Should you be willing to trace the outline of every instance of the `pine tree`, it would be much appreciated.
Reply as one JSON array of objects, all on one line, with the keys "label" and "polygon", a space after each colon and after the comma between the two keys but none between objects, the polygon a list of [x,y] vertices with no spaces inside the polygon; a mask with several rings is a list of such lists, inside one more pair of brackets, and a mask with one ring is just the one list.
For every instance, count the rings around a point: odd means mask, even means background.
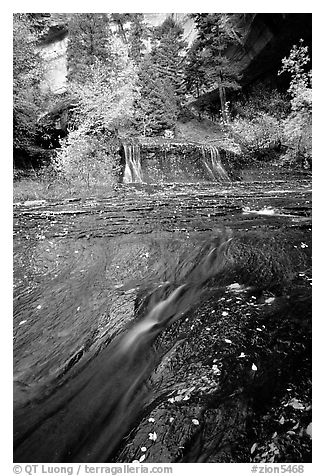
[{"label": "pine tree", "polygon": [[158,72],[156,66],[152,61],[151,56],[147,55],[142,62],[139,69],[139,82],[141,89],[141,97],[136,103],[136,117],[137,127],[140,133],[145,136],[153,134],[158,134],[167,129],[173,129],[177,120],[178,110],[175,98],[175,92],[172,86],[169,82],[167,78],[162,78]]},{"label": "pine tree", "polygon": [[141,89],[141,99],[137,104],[137,121],[138,127],[143,135],[148,135],[148,133],[159,134],[163,132],[167,129],[173,130],[175,126],[182,105],[183,95],[185,90],[184,86],[182,70],[182,64],[185,44],[182,40],[183,29],[178,26],[172,18],[168,17],[159,27],[155,28],[153,35],[151,51],[146,56],[139,67],[139,78]]},{"label": "pine tree", "polygon": [[223,119],[226,119],[226,91],[230,89],[237,89],[240,87],[238,81],[240,77],[238,64],[226,57],[225,50],[231,45],[241,41],[241,32],[236,27],[235,14],[204,13],[202,14],[192,14],[198,28],[198,36],[192,47],[187,61],[186,70],[186,77],[185,81],[188,91],[197,95],[212,89],[219,89],[220,106]]},{"label": "pine tree", "polygon": [[159,77],[163,80],[167,80],[173,88],[179,105],[185,91],[184,84],[183,69],[182,65],[185,53],[185,43],[182,39],[183,29],[174,21],[172,17],[168,17],[154,32],[154,45],[151,54],[151,58],[157,69]]},{"label": "pine tree", "polygon": [[110,21],[117,26],[119,36],[122,38],[123,42],[127,45],[129,57],[137,64],[139,64],[143,58],[146,48],[146,41],[148,40],[150,33],[150,29],[144,21],[144,15],[141,13],[114,13],[110,15]]},{"label": "pine tree", "polygon": [[109,52],[107,46],[109,37],[111,33],[109,27],[109,20],[107,14],[99,13],[78,13],[72,15],[68,25],[69,37],[67,52],[68,68],[68,80],[82,82],[87,80],[87,76],[85,73],[85,66],[89,66],[93,64],[97,61],[109,61]]},{"label": "pine tree", "polygon": [[206,71],[204,55],[200,48],[199,43],[195,42],[191,47],[187,55],[186,59],[184,75],[185,75],[184,83],[187,91],[192,94],[197,98],[199,98],[205,86],[206,82]]}]

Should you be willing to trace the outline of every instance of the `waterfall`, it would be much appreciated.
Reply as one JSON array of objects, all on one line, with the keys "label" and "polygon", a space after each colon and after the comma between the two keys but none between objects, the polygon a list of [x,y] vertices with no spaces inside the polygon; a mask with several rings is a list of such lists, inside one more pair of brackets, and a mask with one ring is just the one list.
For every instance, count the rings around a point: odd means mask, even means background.
[{"label": "waterfall", "polygon": [[212,180],[228,181],[229,182],[231,181],[228,174],[222,165],[218,148],[215,146],[202,146],[201,149],[203,160],[203,164]]},{"label": "waterfall", "polygon": [[139,145],[133,144],[131,145],[123,144],[125,159],[125,168],[124,172],[123,181],[125,183],[139,182],[143,182],[142,171],[141,167],[140,154],[140,149]]},{"label": "waterfall", "polygon": [[123,183],[136,183],[151,182],[155,183],[159,181],[173,182],[204,181],[209,180],[215,182],[231,182],[230,177],[222,165],[218,147],[211,145],[203,145],[176,143],[146,145],[150,151],[149,156],[146,152],[146,147],[141,143],[141,158],[140,155],[140,144],[123,144],[124,158],[124,164]]}]

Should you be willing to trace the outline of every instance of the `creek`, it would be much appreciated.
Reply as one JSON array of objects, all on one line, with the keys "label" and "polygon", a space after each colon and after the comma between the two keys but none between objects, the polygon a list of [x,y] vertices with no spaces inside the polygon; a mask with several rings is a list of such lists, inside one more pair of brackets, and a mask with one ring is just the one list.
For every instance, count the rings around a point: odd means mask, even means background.
[{"label": "creek", "polygon": [[[308,408],[311,350],[311,184],[309,176],[277,175],[272,171],[246,181],[231,182],[215,152],[203,151],[206,173],[217,181],[175,182],[145,182],[147,169],[139,167],[139,156],[126,147],[124,180],[102,199],[95,198],[21,203],[14,205],[14,462],[252,462],[251,447],[259,438],[266,444],[275,432],[286,435],[289,427],[275,424],[278,408],[295,396],[306,410],[300,418],[300,429],[309,423],[310,413]],[[299,451],[284,449],[281,457],[307,462],[310,457],[309,436],[304,432],[297,435]],[[265,415],[273,415],[269,430],[263,424]]]}]

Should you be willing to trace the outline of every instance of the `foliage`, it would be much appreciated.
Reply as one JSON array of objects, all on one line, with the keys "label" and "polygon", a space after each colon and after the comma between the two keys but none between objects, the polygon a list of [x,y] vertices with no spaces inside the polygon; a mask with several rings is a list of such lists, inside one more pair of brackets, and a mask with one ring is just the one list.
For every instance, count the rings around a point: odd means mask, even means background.
[{"label": "foliage", "polygon": [[132,62],[128,57],[126,48],[119,39],[113,37],[109,39],[108,48],[110,52],[110,62],[102,62],[95,60],[93,64],[84,68],[87,79],[82,82],[76,81],[71,82],[69,86],[70,91],[77,101],[73,116],[73,128],[78,129],[80,134],[94,133],[102,131],[108,131],[115,132],[129,121],[133,114],[133,104],[138,93],[137,84],[137,75],[135,67]]},{"label": "foliage", "polygon": [[253,119],[256,115],[257,112],[266,114],[272,116],[278,120],[285,119],[290,113],[290,99],[286,93],[283,93],[262,83],[259,83],[251,88],[249,92],[240,95],[238,99],[231,104],[231,113],[234,115],[238,115],[243,118],[248,119]]},{"label": "foliage", "polygon": [[301,111],[298,113],[291,113],[284,124],[284,132],[285,142],[288,148],[282,160],[286,163],[292,164],[296,162],[300,163],[303,168],[310,168],[312,156],[312,122],[311,113],[307,111]]},{"label": "foliage", "polygon": [[228,103],[226,103],[226,121],[222,121],[226,130],[232,138],[241,148],[245,156],[246,160],[265,159],[269,160],[279,155],[280,150],[283,139],[283,122],[286,118],[290,110],[290,103],[288,98],[285,94],[261,84],[254,86],[247,94],[241,94],[240,98],[232,104],[232,109],[230,113]]},{"label": "foliage", "polygon": [[184,84],[182,70],[182,63],[185,52],[185,43],[182,39],[183,29],[169,16],[160,26],[155,29],[154,34],[154,44],[151,53],[151,59],[156,68],[158,75],[160,79],[168,82],[174,90],[174,91],[178,106],[184,93]]},{"label": "foliage", "polygon": [[129,57],[138,65],[141,61],[145,53],[146,43],[150,35],[150,28],[145,24],[143,13],[114,13],[110,15],[110,21],[117,26],[119,36],[122,38],[123,42],[127,45]]},{"label": "foliage", "polygon": [[83,78],[76,76],[74,80],[70,80],[69,89],[70,93],[75,99],[75,103],[68,136],[62,142],[62,146],[57,155],[58,168],[64,176],[73,181],[83,181],[88,187],[99,177],[107,183],[113,182],[116,178],[117,170],[116,158],[112,155],[110,145],[121,129],[128,124],[133,116],[133,105],[138,93],[136,84],[137,78],[135,66],[128,56],[126,47],[118,37],[110,36],[106,43],[106,53],[107,61],[101,61],[96,57],[92,59],[90,63],[84,66]]},{"label": "foliage", "polygon": [[141,95],[136,104],[136,125],[140,133],[145,136],[158,134],[167,129],[173,130],[177,121],[178,109],[175,97],[175,91],[167,79],[159,78],[156,67],[152,63],[151,59],[147,56],[143,61],[139,69],[139,82],[141,89]]},{"label": "foliage", "polygon": [[172,18],[168,17],[163,24],[155,29],[152,50],[144,58],[139,68],[139,84],[141,88],[141,98],[137,101],[136,114],[136,121],[137,127],[142,135],[161,134],[167,129],[174,131],[178,115],[180,114],[184,91],[183,86],[183,79],[181,71],[181,66],[185,45],[182,39],[182,34],[183,30],[176,24]]},{"label": "foliage", "polygon": [[66,179],[72,183],[82,183],[88,188],[99,183],[103,183],[108,186],[116,182],[120,171],[118,158],[114,152],[110,145],[109,139],[102,134],[98,136],[89,136],[81,134],[77,131],[72,131],[65,140],[64,145],[60,151],[56,159],[56,170]]},{"label": "foliage", "polygon": [[37,120],[41,111],[42,99],[38,87],[42,74],[41,60],[36,48],[38,37],[34,27],[32,18],[26,14],[14,14],[13,19],[13,128],[14,150],[26,150],[34,140],[38,129]]},{"label": "foliage", "polygon": [[106,62],[109,58],[109,51],[107,45],[110,34],[108,18],[107,14],[91,13],[76,13],[71,16],[68,26],[69,32],[69,40],[67,50],[68,72],[68,80],[73,81],[77,81],[81,84],[87,80],[87,67],[92,65],[97,61]]},{"label": "foliage", "polygon": [[240,77],[238,64],[234,61],[230,61],[225,54],[227,47],[240,41],[240,32],[236,30],[233,16],[238,14],[205,13],[193,15],[198,31],[198,37],[191,48],[186,63],[185,76],[185,80],[188,92],[196,94],[197,97],[203,92],[213,89],[218,89],[222,115],[225,119],[226,90],[240,88],[238,81]]},{"label": "foliage", "polygon": [[238,116],[230,122],[228,126],[231,134],[240,145],[247,158],[256,159],[263,158],[263,159],[272,157],[274,150],[278,149],[282,140],[282,128],[281,121],[271,115],[261,112],[250,118],[240,117]]},{"label": "foliage", "polygon": [[200,49],[198,42],[194,42],[188,53],[186,58],[185,73],[185,83],[187,92],[194,95],[197,99],[200,95],[204,90],[204,87],[206,83],[206,74],[204,57],[204,53]]},{"label": "foliage", "polygon": [[310,59],[307,46],[303,46],[303,40],[300,40],[300,46],[294,45],[290,52],[289,57],[282,58],[282,68],[278,74],[282,74],[286,72],[290,73],[291,77],[290,85],[288,91],[292,98],[291,103],[293,111],[297,111],[303,108],[309,109],[311,104],[311,79],[312,75],[311,70],[307,72],[304,67],[309,63]]},{"label": "foliage", "polygon": [[290,52],[289,56],[282,59],[282,68],[278,74],[289,73],[291,77],[290,85],[288,91],[291,96],[291,112],[284,124],[284,134],[288,150],[283,159],[290,162],[299,161],[305,167],[309,167],[311,163],[312,151],[312,74],[311,70],[306,71],[306,67],[310,60],[308,53],[308,47],[303,45],[303,40],[300,40],[299,46],[294,45]]},{"label": "foliage", "polygon": [[255,86],[248,96],[243,96],[232,106],[232,112],[236,114],[235,118],[227,122],[226,126],[229,133],[241,147],[248,158],[260,158],[271,157],[279,153],[281,147],[286,146],[286,152],[282,159],[282,163],[298,163],[307,169],[311,165],[312,143],[312,120],[311,71],[307,71],[306,67],[310,60],[307,47],[301,41],[299,46],[293,47],[288,57],[282,60],[282,68],[279,74],[287,72],[291,75],[291,79],[287,95],[261,85]]}]

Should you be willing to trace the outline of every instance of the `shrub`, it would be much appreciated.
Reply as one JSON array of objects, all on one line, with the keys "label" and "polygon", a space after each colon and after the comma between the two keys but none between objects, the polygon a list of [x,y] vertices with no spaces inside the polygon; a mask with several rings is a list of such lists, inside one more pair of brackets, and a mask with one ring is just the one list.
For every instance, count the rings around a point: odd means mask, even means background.
[{"label": "shrub", "polygon": [[278,150],[281,144],[282,136],[282,131],[281,122],[271,115],[264,113],[258,113],[252,118],[243,118],[238,116],[228,123],[228,130],[241,147],[242,151],[248,158],[263,159],[269,159],[274,157],[274,152]]},{"label": "shrub", "polygon": [[299,113],[293,112],[284,123],[284,134],[285,142],[287,147],[286,152],[283,156],[282,159],[284,163],[293,164],[298,162],[302,167],[307,169],[311,167],[312,149],[312,126],[311,113],[304,111],[300,111]]},{"label": "shrub", "polygon": [[64,141],[64,145],[58,152],[55,162],[56,169],[63,177],[72,183],[84,183],[88,188],[94,185],[104,185],[111,186],[117,182],[120,171],[120,161],[118,155],[109,144],[108,138],[104,135],[93,136],[80,134],[76,131],[72,131]]},{"label": "shrub", "polygon": [[260,83],[253,87],[248,95],[242,95],[237,101],[232,104],[232,112],[236,115],[249,119],[254,119],[257,113],[265,113],[279,120],[284,119],[290,114],[290,98],[287,93],[283,93],[266,85]]}]

